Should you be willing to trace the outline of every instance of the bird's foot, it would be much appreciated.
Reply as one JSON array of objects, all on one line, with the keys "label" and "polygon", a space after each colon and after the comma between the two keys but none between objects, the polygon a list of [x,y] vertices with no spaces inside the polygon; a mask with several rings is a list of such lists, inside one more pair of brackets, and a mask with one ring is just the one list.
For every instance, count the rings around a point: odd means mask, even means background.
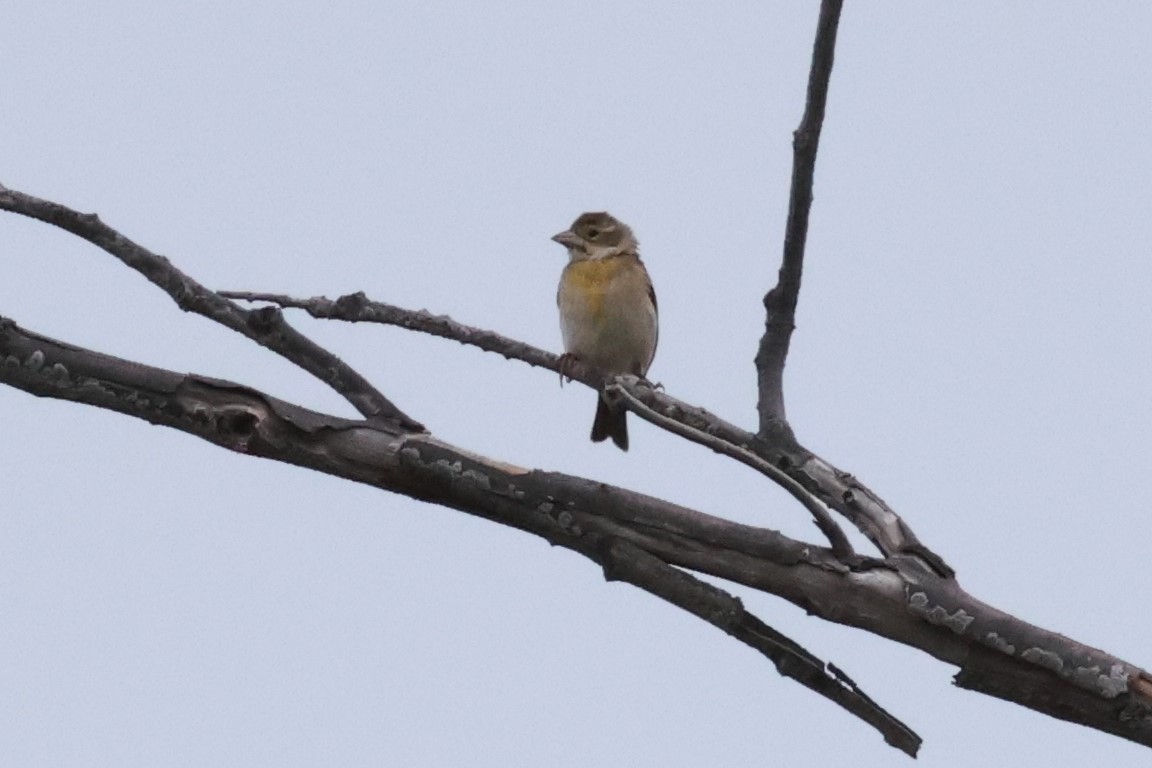
[{"label": "bird's foot", "polygon": [[560,383],[562,387],[566,381],[572,381],[571,370],[574,364],[579,362],[579,358],[575,355],[571,353],[563,353],[559,359],[559,367]]}]

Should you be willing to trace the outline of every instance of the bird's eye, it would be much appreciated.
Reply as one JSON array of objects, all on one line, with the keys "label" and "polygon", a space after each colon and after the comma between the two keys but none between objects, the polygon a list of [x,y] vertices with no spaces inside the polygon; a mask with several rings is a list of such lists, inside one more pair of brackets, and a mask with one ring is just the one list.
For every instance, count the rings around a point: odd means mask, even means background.
[{"label": "bird's eye", "polygon": [[596,228],[590,228],[587,232],[588,240],[594,240],[600,235],[600,230]]}]

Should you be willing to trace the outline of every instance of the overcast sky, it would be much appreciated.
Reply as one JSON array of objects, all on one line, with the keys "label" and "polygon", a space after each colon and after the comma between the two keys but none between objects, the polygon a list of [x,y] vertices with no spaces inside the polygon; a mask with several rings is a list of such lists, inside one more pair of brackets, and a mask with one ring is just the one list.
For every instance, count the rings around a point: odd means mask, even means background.
[{"label": "overcast sky", "polygon": [[[210,287],[333,296],[357,290],[384,301],[436,311],[559,351],[554,288],[566,255],[548,239],[584,210],[609,210],[635,228],[660,299],[662,334],[651,376],[675,395],[749,427],[755,424],[754,352],[781,248],[794,130],[800,118],[818,2],[207,2],[184,4],[37,0],[0,11],[0,183],[99,215]],[[232,454],[193,437],[110,413],[0,388],[0,748],[10,766],[708,766],[911,765],[872,730],[818,696],[777,676],[768,661],[696,619],[602,575],[591,562],[514,530],[296,468]],[[843,18],[817,175],[806,272],[786,380],[789,414],[802,442],[876,490],[958,571],[961,584],[981,600],[1139,664],[1152,665],[1147,587],[1152,521],[1142,497],[1152,441],[1152,215],[1152,4],[1131,2],[1035,4],[985,2],[849,2]],[[818,541],[804,511],[753,473],[633,419],[631,452],[587,442],[596,396],[581,386],[558,388],[555,375],[397,328],[315,322],[293,313],[295,325],[342,356],[439,437],[494,458],[609,481],[725,516]],[[35,332],[148,364],[234,380],[316,409],[352,416],[351,408],[301,371],[210,321],[181,313],[164,294],[103,252],[47,225],[0,214],[0,312]],[[1147,749],[951,686],[953,669],[917,651],[810,617],[778,598],[738,589],[751,610],[841,668],[924,737],[923,766],[1133,764],[1150,759]]]}]

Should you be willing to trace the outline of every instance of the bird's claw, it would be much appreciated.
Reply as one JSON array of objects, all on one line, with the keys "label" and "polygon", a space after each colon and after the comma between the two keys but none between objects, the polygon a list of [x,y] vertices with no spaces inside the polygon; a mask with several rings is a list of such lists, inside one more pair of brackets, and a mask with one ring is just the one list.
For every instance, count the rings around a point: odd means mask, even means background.
[{"label": "bird's claw", "polygon": [[643,376],[639,376],[638,378],[640,382],[655,391],[664,391],[664,385],[659,382],[653,382]]}]

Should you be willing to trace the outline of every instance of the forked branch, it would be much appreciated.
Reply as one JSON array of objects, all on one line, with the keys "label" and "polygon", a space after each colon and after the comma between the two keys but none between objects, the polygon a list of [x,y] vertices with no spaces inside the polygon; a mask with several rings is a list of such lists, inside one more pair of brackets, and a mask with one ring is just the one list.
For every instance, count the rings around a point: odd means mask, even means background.
[{"label": "forked branch", "polygon": [[[627,581],[717,626],[773,661],[779,671],[841,705],[876,728],[890,744],[915,756],[920,738],[868,698],[849,678],[748,613],[738,599],[689,572],[710,575],[780,596],[812,614],[907,644],[960,667],[956,684],[1152,746],[1152,676],[1133,664],[998,611],[963,592],[947,565],[919,542],[905,522],[869,489],[799,445],[786,418],[782,383],[801,283],[814,173],[842,0],[822,0],[804,115],[794,137],[794,165],[783,255],[777,285],[765,296],[766,324],[757,355],[759,429],[754,434],[625,376],[612,379],[606,391],[651,423],[751,466],[786,489],[807,508],[831,543],[831,549],[791,539],[769,529],[745,526],[589,479],[516,467],[463,450],[434,438],[346,364],[286,324],[279,308],[298,307],[318,317],[387,323],[448,338],[559,372],[559,357],[515,340],[442,317],[372,302],[359,293],[335,301],[250,293],[218,293],[208,290],[158,256],[104,225],[97,217],[0,187],[0,208],[64,228],[109,252],[167,292],[181,308],[211,318],[280,354],[329,384],[366,416],[362,422],[316,413],[241,385],[144,366],[37,336],[0,317],[0,383],[31,393],[101,407],[200,436],[227,449],[298,465],[463,511],[532,533],[599,562],[608,578]],[[856,555],[827,509],[843,514],[877,546],[883,558]],[[592,388],[605,384],[597,373],[578,365],[564,370]],[[247,311],[227,299],[270,301],[279,306]]]},{"label": "forked branch", "polygon": [[96,245],[142,275],[169,295],[180,308],[206,317],[262,345],[312,374],[346,399],[366,418],[380,419],[407,430],[422,430],[422,426],[402,412],[362,376],[334,354],[304,336],[288,325],[276,308],[245,310],[208,289],[172,265],[169,260],[139,245],[102,222],[97,214],[84,214],[62,205],[9,189],[0,184],[0,209],[52,224]]},{"label": "forked branch", "polygon": [[10,320],[0,317],[0,382],[38,396],[62,399],[102,408],[193,434],[229,450],[293,464],[453,508],[529,532],[600,563],[607,577],[628,582],[711,623],[773,661],[779,672],[833,701],[877,729],[889,744],[914,755],[921,738],[813,654],[747,612],[736,597],[673,566],[686,566],[745,581],[761,562],[759,579],[778,580],[791,569],[808,568],[816,575],[843,571],[830,551],[796,542],[773,531],[742,526],[620,488],[569,475],[526,470],[456,448],[421,431],[397,430],[376,420],[357,421],[314,412],[239,384],[156,368],[69,345],[24,330]]},{"label": "forked branch", "polygon": [[[660,427],[736,459],[761,472],[801,500],[837,552],[851,559],[851,546],[819,506],[835,510],[849,520],[886,555],[906,553],[921,554],[936,572],[949,573],[947,566],[923,546],[903,520],[874,493],[848,473],[842,471],[800,445],[791,433],[775,433],[765,437],[755,435],[705,410],[657,390],[632,377],[622,376],[611,382],[611,389],[627,394],[623,404],[638,415]],[[319,319],[380,323],[437,336],[560,373],[560,356],[489,330],[467,325],[450,317],[371,300],[359,293],[332,299],[325,297],[299,298],[281,294],[245,291],[221,291],[219,295],[238,300],[270,302],[280,307],[300,309]],[[604,384],[598,373],[578,362],[564,369],[574,379],[596,390]],[[808,496],[807,501],[798,496],[797,489]]]}]

